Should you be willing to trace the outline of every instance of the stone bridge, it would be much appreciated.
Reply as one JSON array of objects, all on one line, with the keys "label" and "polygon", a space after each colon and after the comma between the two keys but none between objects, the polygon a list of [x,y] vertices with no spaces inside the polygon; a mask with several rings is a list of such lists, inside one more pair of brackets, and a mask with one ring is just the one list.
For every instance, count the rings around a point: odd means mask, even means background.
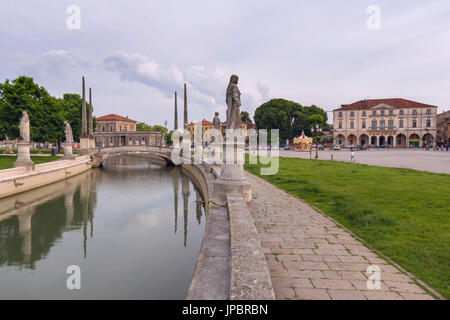
[{"label": "stone bridge", "polygon": [[89,149],[89,154],[92,158],[92,167],[102,167],[105,160],[114,157],[119,157],[125,155],[129,155],[140,156],[153,159],[171,166],[175,165],[171,159],[172,148],[151,146],[146,146],[132,145],[130,146],[106,147],[98,147]]}]

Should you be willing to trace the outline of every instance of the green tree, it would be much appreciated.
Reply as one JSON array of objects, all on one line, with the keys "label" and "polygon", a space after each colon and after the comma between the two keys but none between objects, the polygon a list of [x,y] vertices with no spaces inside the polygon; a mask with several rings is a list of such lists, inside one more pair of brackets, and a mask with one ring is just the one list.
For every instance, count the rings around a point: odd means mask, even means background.
[{"label": "green tree", "polygon": [[246,111],[241,111],[241,121],[244,122],[252,122],[252,121],[248,112]]},{"label": "green tree", "polygon": [[54,142],[58,141],[64,136],[64,128],[63,124],[64,118],[64,114],[62,109],[56,98],[49,95],[45,88],[36,84],[31,77],[21,76],[16,79],[11,81],[7,80],[0,84],[0,137],[7,135],[12,139],[19,138],[20,135],[18,127],[20,120],[22,110],[26,110],[30,118],[30,135],[32,141],[41,142],[49,141]]},{"label": "green tree", "polygon": [[[74,140],[78,142],[82,131],[82,111],[81,113],[82,107],[82,100],[81,95],[77,94],[65,93],[62,99],[58,99],[58,102],[61,106],[63,110],[65,120],[69,122],[72,128]],[[93,121],[94,132],[96,131],[97,123],[96,119],[94,116]],[[86,113],[88,116],[89,108],[89,103],[86,103]]]},{"label": "green tree", "polygon": [[323,118],[323,123],[326,123],[327,119],[327,113],[322,109],[314,105],[310,106],[302,106],[301,104],[291,101],[283,99],[273,99],[257,107],[254,117],[255,123],[259,129],[280,129],[280,140],[283,141],[300,135],[304,131],[306,135],[311,136],[311,121],[310,116],[320,114]]}]

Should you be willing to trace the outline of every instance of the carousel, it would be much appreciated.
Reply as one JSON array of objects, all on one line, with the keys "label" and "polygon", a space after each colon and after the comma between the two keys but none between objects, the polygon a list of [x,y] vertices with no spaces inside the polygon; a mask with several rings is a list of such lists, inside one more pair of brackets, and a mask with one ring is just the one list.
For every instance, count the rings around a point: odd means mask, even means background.
[{"label": "carousel", "polygon": [[292,149],[296,151],[310,151],[310,150],[313,140],[312,138],[305,136],[304,132],[302,132],[302,135],[298,137],[293,139]]}]

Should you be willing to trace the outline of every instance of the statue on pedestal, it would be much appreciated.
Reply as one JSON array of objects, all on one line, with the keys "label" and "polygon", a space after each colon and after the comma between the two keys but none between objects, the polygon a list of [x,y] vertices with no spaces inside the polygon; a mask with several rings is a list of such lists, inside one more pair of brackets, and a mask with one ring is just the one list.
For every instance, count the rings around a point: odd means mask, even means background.
[{"label": "statue on pedestal", "polygon": [[227,115],[227,120],[226,129],[232,129],[236,130],[241,128],[241,122],[240,109],[241,103],[240,96],[241,94],[237,85],[238,83],[238,76],[233,74],[230,78],[230,81],[226,91]]},{"label": "statue on pedestal", "polygon": [[26,110],[22,110],[22,117],[20,121],[19,130],[20,130],[21,142],[26,143],[30,143],[30,119],[28,115]]},{"label": "statue on pedestal", "polygon": [[213,125],[214,129],[220,130],[220,125],[219,112],[215,112],[215,115],[213,119]]},{"label": "statue on pedestal", "polygon": [[72,143],[74,142],[73,138],[73,134],[72,129],[70,125],[67,121],[64,121],[65,127],[65,133],[66,143]]}]

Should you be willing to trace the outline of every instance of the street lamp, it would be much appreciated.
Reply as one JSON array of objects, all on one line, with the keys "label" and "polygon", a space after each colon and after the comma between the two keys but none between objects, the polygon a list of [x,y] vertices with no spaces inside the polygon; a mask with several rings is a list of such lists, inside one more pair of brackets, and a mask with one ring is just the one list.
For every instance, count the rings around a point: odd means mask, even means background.
[{"label": "street lamp", "polygon": [[[318,135],[316,134],[322,130],[317,123],[315,126],[315,136],[316,136]],[[318,142],[316,142],[316,152],[315,159],[319,159],[318,154]]]}]

